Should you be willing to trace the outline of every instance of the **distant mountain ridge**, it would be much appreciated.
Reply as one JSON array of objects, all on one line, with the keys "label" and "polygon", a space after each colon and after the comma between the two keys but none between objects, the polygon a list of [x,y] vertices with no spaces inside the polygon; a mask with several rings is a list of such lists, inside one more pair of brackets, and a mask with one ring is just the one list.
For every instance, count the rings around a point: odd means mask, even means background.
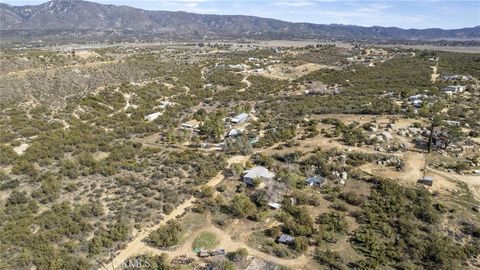
[{"label": "distant mountain ridge", "polygon": [[404,29],[393,27],[365,27],[349,25],[298,23],[293,23],[272,19],[239,15],[211,15],[180,12],[144,10],[126,6],[105,5],[92,2],[82,1],[54,0],[39,5],[21,6],[11,6],[0,2],[0,32],[2,38],[35,39],[48,37],[65,38],[81,37],[87,39],[134,37],[201,38],[241,38],[264,39],[309,39],[307,38],[346,40],[417,40],[452,39],[475,40],[480,39],[480,26],[450,30],[445,30],[436,28],[428,29]]}]

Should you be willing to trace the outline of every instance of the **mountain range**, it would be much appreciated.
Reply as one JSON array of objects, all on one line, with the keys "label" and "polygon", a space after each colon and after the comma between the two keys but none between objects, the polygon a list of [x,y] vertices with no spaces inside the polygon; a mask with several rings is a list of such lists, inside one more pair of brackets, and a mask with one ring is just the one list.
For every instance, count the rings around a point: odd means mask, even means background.
[{"label": "mountain range", "polygon": [[447,30],[435,28],[427,29],[404,29],[393,27],[364,27],[351,25],[299,23],[294,23],[278,20],[251,16],[233,15],[212,15],[181,12],[144,10],[126,6],[106,5],[85,1],[54,0],[39,5],[17,6],[0,3],[0,33],[3,40],[21,40],[56,39],[85,40],[104,40],[134,38],[206,39],[233,39],[237,38],[258,39],[319,39],[342,40],[378,40],[382,41],[397,40],[480,40],[480,26],[459,29]]}]

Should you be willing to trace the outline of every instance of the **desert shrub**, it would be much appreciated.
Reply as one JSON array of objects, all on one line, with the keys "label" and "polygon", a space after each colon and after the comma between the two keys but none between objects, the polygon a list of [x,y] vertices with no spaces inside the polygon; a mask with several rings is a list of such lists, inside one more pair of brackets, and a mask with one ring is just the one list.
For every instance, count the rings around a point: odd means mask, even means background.
[{"label": "desert shrub", "polygon": [[[356,219],[362,225],[355,231],[351,241],[353,247],[370,258],[368,264],[383,266],[394,265],[403,261],[429,269],[457,269],[471,254],[469,245],[462,245],[456,242],[451,238],[437,233],[433,233],[440,218],[441,213],[435,209],[431,194],[424,189],[403,187],[390,181],[380,181],[373,189],[370,196],[362,205],[362,210],[355,214]],[[396,241],[391,239],[401,239]]]},{"label": "desert shrub", "polygon": [[168,222],[166,225],[162,225],[156,230],[150,233],[146,241],[153,246],[165,248],[166,247],[170,247],[178,244],[180,240],[180,236],[181,228],[180,224],[176,222]]},{"label": "desert shrub", "polygon": [[13,163],[17,158],[18,155],[15,152],[11,146],[5,145],[0,145],[0,165],[8,165],[13,164]]},{"label": "desert shrub", "polygon": [[307,236],[311,235],[314,229],[312,224],[314,224],[312,219],[308,213],[305,208],[293,205],[288,204],[288,200],[284,200],[282,211],[277,217],[279,220],[285,224],[286,231],[290,234],[298,236]]},{"label": "desert shrub", "polygon": [[343,192],[339,194],[339,198],[348,203],[352,205],[356,205],[357,206],[362,204],[363,202],[363,200],[357,193],[353,192]]},{"label": "desert shrub", "polygon": [[329,269],[339,270],[346,269],[343,262],[342,258],[338,252],[329,250],[324,251],[318,248],[315,251],[315,258],[319,263],[320,264],[328,268]]},{"label": "desert shrub", "polygon": [[256,207],[254,203],[247,197],[243,195],[236,195],[232,200],[229,207],[231,214],[235,217],[240,218],[251,215],[256,211]]},{"label": "desert shrub", "polygon": [[116,243],[126,240],[130,234],[131,228],[130,224],[125,220],[118,220],[112,225],[106,228],[102,228],[97,231],[92,239],[88,243],[88,252],[93,255],[98,254],[112,247]]},{"label": "desert shrub", "polygon": [[57,176],[50,174],[46,174],[42,176],[40,176],[41,181],[42,181],[41,185],[37,190],[32,193],[32,197],[37,198],[40,202],[45,203],[52,202],[58,198],[60,197],[61,189],[61,181]]},{"label": "desert shrub", "polygon": [[303,236],[298,236],[300,237],[296,237],[293,244],[293,248],[298,252],[304,252],[308,249],[309,243],[308,238]]}]

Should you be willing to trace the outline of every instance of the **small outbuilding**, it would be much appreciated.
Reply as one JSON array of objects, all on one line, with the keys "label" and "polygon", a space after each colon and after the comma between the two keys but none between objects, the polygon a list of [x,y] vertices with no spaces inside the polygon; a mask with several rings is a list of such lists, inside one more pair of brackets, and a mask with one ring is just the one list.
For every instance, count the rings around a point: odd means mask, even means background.
[{"label": "small outbuilding", "polygon": [[418,183],[429,186],[432,186],[434,180],[432,176],[424,176],[424,177],[418,180]]},{"label": "small outbuilding", "polygon": [[283,234],[278,238],[278,242],[284,244],[289,245],[293,244],[295,239],[291,236],[287,234]]}]

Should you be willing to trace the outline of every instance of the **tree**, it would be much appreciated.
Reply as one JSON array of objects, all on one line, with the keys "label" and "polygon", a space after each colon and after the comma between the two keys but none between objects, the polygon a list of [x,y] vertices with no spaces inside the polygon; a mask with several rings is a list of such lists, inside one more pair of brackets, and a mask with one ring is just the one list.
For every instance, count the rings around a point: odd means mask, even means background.
[{"label": "tree", "polygon": [[40,187],[40,188],[32,193],[32,196],[36,198],[41,202],[43,203],[52,202],[57,199],[60,195],[61,187],[61,181],[55,176],[51,174],[47,174],[43,176],[44,178]]},{"label": "tree", "polygon": [[309,242],[307,237],[303,236],[300,236],[295,238],[293,246],[296,251],[299,252],[305,252],[308,248],[309,245],[308,244]]},{"label": "tree", "polygon": [[200,128],[200,134],[206,136],[208,140],[214,141],[215,142],[219,142],[222,138],[225,131],[224,124],[221,113],[212,113],[210,114],[209,114],[204,123]]},{"label": "tree", "polygon": [[267,206],[268,202],[268,197],[267,192],[265,189],[261,189],[256,191],[251,195],[251,200],[255,203],[257,207],[263,207]]},{"label": "tree", "polygon": [[448,125],[445,133],[443,133],[444,145],[446,149],[450,144],[458,142],[462,140],[465,136],[464,132],[463,132],[459,126],[453,125]]},{"label": "tree", "polygon": [[338,252],[329,250],[323,251],[317,248],[315,252],[315,259],[322,265],[324,265],[328,267],[327,269],[338,269],[336,270],[346,269],[343,264],[343,260]]},{"label": "tree", "polygon": [[175,245],[179,243],[180,238],[180,234],[181,228],[179,222],[170,222],[165,225],[161,226],[156,230],[154,231],[148,236],[147,241],[155,246],[162,247],[170,247]]},{"label": "tree", "polygon": [[227,255],[230,260],[234,262],[240,262],[244,260],[248,257],[248,250],[245,248],[240,248],[233,252],[232,252],[228,254]]},{"label": "tree", "polygon": [[255,212],[256,208],[255,204],[251,202],[249,198],[243,195],[236,195],[231,202],[230,209],[233,215],[240,218],[253,214]]},{"label": "tree", "polygon": [[226,154],[232,154],[230,155],[238,154],[247,155],[252,153],[253,152],[253,148],[247,137],[243,136],[241,136],[237,138],[227,138],[225,141],[226,147],[225,145],[225,150]]}]

